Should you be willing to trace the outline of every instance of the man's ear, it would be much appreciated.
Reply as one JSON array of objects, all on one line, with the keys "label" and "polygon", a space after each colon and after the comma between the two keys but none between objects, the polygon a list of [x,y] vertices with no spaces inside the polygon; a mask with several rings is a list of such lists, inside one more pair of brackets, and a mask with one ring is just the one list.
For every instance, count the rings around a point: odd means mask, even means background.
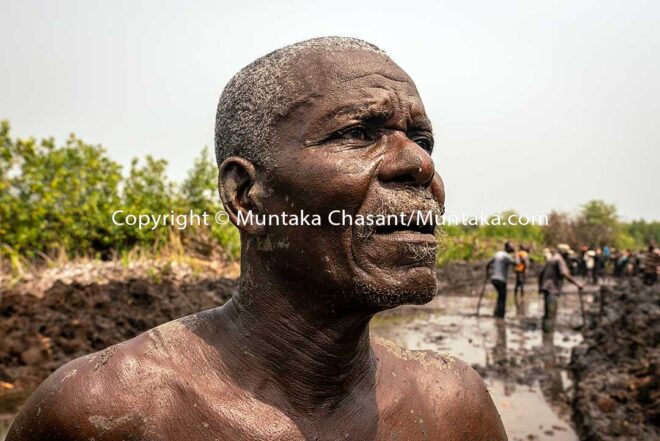
[{"label": "man's ear", "polygon": [[237,157],[229,157],[219,166],[218,185],[220,195],[225,211],[234,225],[241,231],[249,234],[264,235],[267,230],[267,225],[257,225],[252,219],[257,215],[265,215],[259,196],[263,193],[260,188],[260,184],[257,178],[257,171],[253,163],[243,158]]}]

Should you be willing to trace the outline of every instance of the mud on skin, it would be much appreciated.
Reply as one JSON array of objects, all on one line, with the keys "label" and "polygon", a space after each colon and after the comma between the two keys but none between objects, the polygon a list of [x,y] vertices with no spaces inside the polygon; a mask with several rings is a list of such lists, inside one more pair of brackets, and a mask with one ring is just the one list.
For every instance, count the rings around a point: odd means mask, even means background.
[{"label": "mud on skin", "polygon": [[[434,234],[416,226],[367,234],[352,226],[291,227],[241,224],[241,278],[238,291],[225,305],[165,324],[102,352],[76,359],[58,370],[39,387],[20,412],[8,436],[9,441],[94,439],[111,441],[126,439],[155,440],[213,439],[224,440],[503,440],[507,437],[492,401],[478,373],[458,360],[433,354],[405,351],[369,335],[369,323],[374,313],[403,304],[429,302],[436,292]],[[327,217],[328,211],[343,210],[354,215],[376,213],[387,200],[388,206],[409,207],[412,194],[419,198],[412,206],[444,206],[444,185],[432,162],[433,134],[421,100],[412,79],[379,49],[356,39],[332,37],[312,40],[278,50],[251,64],[231,81],[220,98],[216,135],[220,195],[226,212],[235,225],[239,213],[275,214],[292,209]],[[271,106],[254,106],[265,99]]]}]

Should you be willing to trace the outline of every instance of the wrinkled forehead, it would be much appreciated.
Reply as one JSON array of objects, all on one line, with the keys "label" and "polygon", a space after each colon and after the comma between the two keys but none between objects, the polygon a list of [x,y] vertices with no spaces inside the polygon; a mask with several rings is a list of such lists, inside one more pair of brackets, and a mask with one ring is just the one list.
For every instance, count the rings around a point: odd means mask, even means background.
[{"label": "wrinkled forehead", "polygon": [[424,120],[419,124],[430,130],[430,123],[426,117],[424,106],[413,81],[406,73],[389,58],[381,54],[360,50],[347,50],[299,56],[296,61],[289,90],[290,103],[287,114],[295,114],[300,122],[300,112],[295,112],[302,107],[304,118],[308,120],[339,115],[345,112],[379,114],[385,118],[396,117],[408,120]]},{"label": "wrinkled forehead", "polygon": [[414,84],[408,75],[388,57],[384,55],[364,50],[344,50],[342,51],[322,52],[299,56],[293,75],[301,80],[300,86],[308,89],[331,90],[341,87],[343,83],[367,78],[371,76],[381,76],[414,89]]}]

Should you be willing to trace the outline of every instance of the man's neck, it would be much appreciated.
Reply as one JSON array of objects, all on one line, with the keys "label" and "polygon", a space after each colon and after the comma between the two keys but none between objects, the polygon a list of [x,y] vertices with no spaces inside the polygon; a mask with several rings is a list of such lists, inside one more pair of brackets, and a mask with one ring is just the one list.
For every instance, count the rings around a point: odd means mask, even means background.
[{"label": "man's neck", "polygon": [[237,369],[243,379],[247,379],[264,394],[282,394],[288,403],[297,411],[306,412],[312,410],[318,414],[335,410],[345,399],[362,390],[361,386],[371,387],[375,378],[376,366],[369,339],[369,320],[373,314],[340,315],[319,298],[327,294],[313,288],[307,289],[294,283],[278,281],[264,273],[250,271],[250,282],[241,284],[239,291],[223,309],[230,324],[223,338],[235,349],[227,361]]}]

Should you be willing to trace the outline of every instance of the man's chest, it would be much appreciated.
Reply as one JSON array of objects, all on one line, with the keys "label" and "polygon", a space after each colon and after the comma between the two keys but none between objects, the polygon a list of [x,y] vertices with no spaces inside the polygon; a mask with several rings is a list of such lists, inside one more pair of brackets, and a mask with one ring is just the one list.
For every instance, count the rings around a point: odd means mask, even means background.
[{"label": "man's chest", "polygon": [[151,425],[138,437],[128,438],[143,441],[167,441],[194,440],[227,441],[231,440],[272,441],[300,441],[304,440],[325,441],[348,440],[362,441],[367,440],[404,440],[408,441],[438,439],[434,424],[419,415],[412,415],[407,418],[391,419],[374,417],[358,420],[320,421],[314,418],[304,419],[294,419],[275,413],[265,412],[255,409],[248,413],[238,410],[230,414],[200,417],[196,415],[182,415]]},{"label": "man's chest", "polygon": [[412,391],[407,388],[388,387],[384,388],[376,386],[372,393],[364,394],[345,401],[342,408],[332,412],[320,408],[306,411],[293,411],[290,405],[273,395],[250,392],[227,382],[202,381],[201,376],[192,381],[167,388],[167,394],[155,392],[145,402],[142,409],[139,427],[126,433],[123,438],[101,437],[96,439],[131,439],[148,441],[237,440],[313,440],[317,441],[332,440],[421,440],[436,439],[438,423],[437,418],[422,403],[423,399],[411,399]]}]

